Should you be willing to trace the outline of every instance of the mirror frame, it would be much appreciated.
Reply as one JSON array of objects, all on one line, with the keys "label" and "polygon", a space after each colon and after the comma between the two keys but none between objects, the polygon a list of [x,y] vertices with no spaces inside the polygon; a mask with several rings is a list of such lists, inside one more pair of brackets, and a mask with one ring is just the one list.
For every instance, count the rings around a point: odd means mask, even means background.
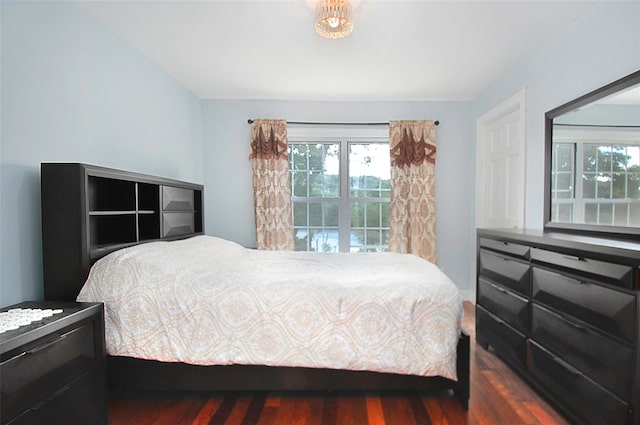
[{"label": "mirror frame", "polygon": [[545,116],[545,132],[544,197],[544,232],[560,232],[577,233],[588,236],[612,237],[618,239],[640,239],[640,227],[631,227],[585,224],[551,222],[551,171],[553,132],[553,120],[567,113],[637,84],[640,84],[640,70],[629,75],[547,112]]}]

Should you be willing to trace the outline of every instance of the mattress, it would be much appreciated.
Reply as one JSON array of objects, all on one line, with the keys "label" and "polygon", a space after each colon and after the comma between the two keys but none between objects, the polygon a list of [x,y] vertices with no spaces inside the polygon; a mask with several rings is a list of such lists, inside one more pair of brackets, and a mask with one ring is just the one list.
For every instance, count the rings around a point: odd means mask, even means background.
[{"label": "mattress", "polygon": [[198,236],[185,240],[142,244],[114,252],[95,263],[77,299],[83,302],[105,302],[106,349],[109,355],[202,365],[222,365],[237,364],[363,370],[424,376],[440,376],[456,380],[456,350],[462,314],[462,302],[458,289],[436,265],[412,255],[392,253],[321,253],[251,250],[227,240],[209,236]]}]

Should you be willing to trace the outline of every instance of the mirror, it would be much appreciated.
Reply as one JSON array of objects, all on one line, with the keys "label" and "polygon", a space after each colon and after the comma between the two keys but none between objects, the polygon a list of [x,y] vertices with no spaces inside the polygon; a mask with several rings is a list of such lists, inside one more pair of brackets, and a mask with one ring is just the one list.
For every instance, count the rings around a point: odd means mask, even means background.
[{"label": "mirror", "polygon": [[548,112],[545,119],[545,231],[566,231],[597,235],[636,239],[640,238],[640,70],[628,76]]}]

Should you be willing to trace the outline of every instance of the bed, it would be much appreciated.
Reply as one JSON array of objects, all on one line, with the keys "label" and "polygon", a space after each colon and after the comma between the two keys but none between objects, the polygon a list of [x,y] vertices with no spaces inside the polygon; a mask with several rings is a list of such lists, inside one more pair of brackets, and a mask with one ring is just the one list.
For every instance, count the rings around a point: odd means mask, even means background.
[{"label": "bed", "polygon": [[[202,235],[202,189],[186,183],[81,164],[43,166],[42,189],[45,298],[105,302],[108,385],[111,390],[226,391],[415,391],[455,396],[466,409],[469,397],[469,337],[460,330],[462,306],[457,288],[435,265],[410,255],[388,253],[368,254],[330,254],[252,250],[223,239]],[[194,226],[172,226],[172,205],[186,206],[193,209]],[[120,205],[122,182],[135,182],[136,190],[127,191],[138,199],[132,215],[129,205]],[[195,192],[194,201],[175,203],[175,187]],[[118,231],[123,216],[140,222],[126,228],[138,234],[137,238]],[[107,207],[98,201],[103,195],[112,201]],[[161,232],[150,231],[149,223],[161,227]],[[112,182],[118,190],[105,190],[107,184]],[[157,202],[167,206],[154,213]],[[142,196],[155,198],[143,203]]]},{"label": "bed", "polygon": [[[224,239],[208,236],[197,236],[185,240],[147,243],[119,250],[95,262],[77,301],[105,303],[107,352],[119,363],[131,358],[161,363],[209,366],[294,369],[346,371],[368,374],[391,374],[408,377],[441,377],[444,382],[458,382],[457,353],[462,307],[458,289],[436,266],[413,255],[386,253],[339,254],[251,250]],[[228,389],[236,379],[229,377],[220,381],[222,388]],[[344,381],[334,383],[339,389],[350,389]],[[280,385],[297,385],[285,379]]]}]

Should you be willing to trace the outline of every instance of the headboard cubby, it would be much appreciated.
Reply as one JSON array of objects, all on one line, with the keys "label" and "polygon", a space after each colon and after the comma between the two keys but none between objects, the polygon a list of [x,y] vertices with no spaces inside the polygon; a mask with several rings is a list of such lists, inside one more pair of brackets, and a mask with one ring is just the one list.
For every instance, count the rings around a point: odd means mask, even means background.
[{"label": "headboard cubby", "polygon": [[196,184],[80,163],[41,163],[41,198],[44,286],[45,300],[67,301],[75,300],[88,275],[91,264],[109,253],[122,248],[151,241],[182,239],[203,233],[203,185]]}]

